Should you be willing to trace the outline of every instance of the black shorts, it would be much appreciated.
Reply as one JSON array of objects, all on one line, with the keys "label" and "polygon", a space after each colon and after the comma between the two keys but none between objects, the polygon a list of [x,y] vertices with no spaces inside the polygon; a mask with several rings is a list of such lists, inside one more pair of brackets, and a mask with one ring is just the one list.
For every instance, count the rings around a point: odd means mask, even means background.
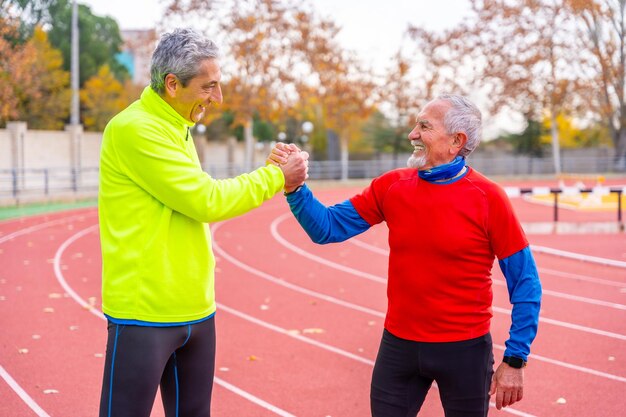
[{"label": "black shorts", "polygon": [[215,359],[215,325],[214,317],[192,324],[168,327],[151,327],[108,323],[108,338],[99,417],[149,417],[153,406],[157,390],[160,385],[165,415],[169,417],[183,417],[210,416],[211,399]]},{"label": "black shorts", "polygon": [[416,416],[433,382],[436,381],[446,417],[487,417],[489,405],[489,392],[493,370],[494,361],[491,334],[487,334],[477,338],[458,342],[432,343],[418,342],[401,339],[384,330],[380,347],[373,372],[371,387],[371,408],[373,417],[401,417]]}]

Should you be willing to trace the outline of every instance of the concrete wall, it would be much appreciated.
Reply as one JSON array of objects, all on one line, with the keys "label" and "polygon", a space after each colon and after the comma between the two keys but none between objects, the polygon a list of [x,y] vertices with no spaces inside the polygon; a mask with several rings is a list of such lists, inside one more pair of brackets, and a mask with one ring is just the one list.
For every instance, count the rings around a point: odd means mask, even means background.
[{"label": "concrete wall", "polygon": [[[102,133],[98,132],[83,132],[80,127],[72,139],[71,127],[64,131],[50,131],[21,129],[23,125],[16,125],[9,129],[0,129],[0,170],[28,170],[49,168],[56,169],[72,169],[97,168],[99,164],[99,156]],[[203,137],[197,136],[194,140],[202,165],[208,170],[212,167],[219,167],[229,165],[243,165],[244,157],[244,144],[232,139],[223,142],[213,141],[208,141]],[[270,150],[269,145],[257,144],[254,157],[255,166],[263,165]],[[16,137],[16,129],[24,135],[18,141]]]}]

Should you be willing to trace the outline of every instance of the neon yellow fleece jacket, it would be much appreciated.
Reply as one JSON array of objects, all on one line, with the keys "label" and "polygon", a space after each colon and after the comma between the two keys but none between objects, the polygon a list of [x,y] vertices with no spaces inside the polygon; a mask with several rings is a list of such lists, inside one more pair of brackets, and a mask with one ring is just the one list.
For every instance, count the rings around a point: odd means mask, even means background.
[{"label": "neon yellow fleece jacket", "polygon": [[259,206],[284,188],[284,177],[279,167],[269,165],[231,179],[217,180],[202,171],[188,128],[194,124],[187,121],[150,88],[146,87],[139,99],[117,115],[106,125],[101,146],[98,202],[103,270],[102,288],[103,312],[114,319],[168,324],[189,322],[206,318],[215,312],[214,275],[215,260],[211,249],[211,236],[208,223],[235,217]]}]

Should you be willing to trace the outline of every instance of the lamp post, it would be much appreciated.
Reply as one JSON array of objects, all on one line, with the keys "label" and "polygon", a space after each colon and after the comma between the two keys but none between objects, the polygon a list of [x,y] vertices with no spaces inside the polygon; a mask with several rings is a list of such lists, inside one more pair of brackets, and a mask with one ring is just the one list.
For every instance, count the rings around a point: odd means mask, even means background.
[{"label": "lamp post", "polygon": [[[302,143],[303,148],[306,148],[309,141],[309,134],[313,131],[314,127],[313,123],[309,121],[304,121],[301,126],[301,127],[303,134],[300,139]],[[304,149],[302,150],[307,150],[308,152],[308,149]]]}]

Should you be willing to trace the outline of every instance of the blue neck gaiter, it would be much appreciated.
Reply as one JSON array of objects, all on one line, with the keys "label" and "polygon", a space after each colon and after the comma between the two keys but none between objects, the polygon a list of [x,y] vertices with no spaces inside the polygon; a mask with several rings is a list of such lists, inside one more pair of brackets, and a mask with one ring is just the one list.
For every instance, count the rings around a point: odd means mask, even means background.
[{"label": "blue neck gaiter", "polygon": [[421,179],[431,182],[433,181],[449,179],[457,175],[466,165],[465,158],[460,156],[456,156],[452,162],[437,166],[430,169],[424,170],[419,170],[418,174]]}]

